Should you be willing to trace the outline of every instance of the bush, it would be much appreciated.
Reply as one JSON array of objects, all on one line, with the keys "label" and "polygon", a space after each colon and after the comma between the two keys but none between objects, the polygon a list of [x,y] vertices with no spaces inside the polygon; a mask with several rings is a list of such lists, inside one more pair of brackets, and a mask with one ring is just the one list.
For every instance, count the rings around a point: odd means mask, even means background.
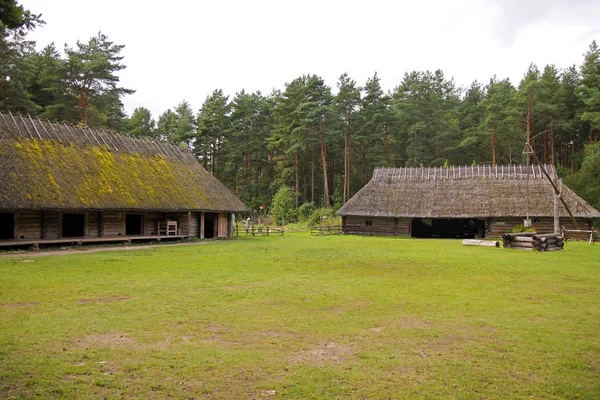
[{"label": "bush", "polygon": [[521,225],[517,225],[512,229],[512,233],[533,232],[535,232],[536,231],[534,227],[525,227],[524,225],[520,224]]},{"label": "bush", "polygon": [[276,221],[276,224],[281,224],[282,217],[286,219],[286,222],[296,222],[297,218],[297,212],[294,207],[294,194],[291,189],[287,186],[282,186],[277,192],[274,197],[272,202],[271,209],[271,216],[274,221]]},{"label": "bush", "polygon": [[308,221],[308,225],[312,226],[317,225],[337,225],[341,224],[341,218],[335,214],[333,209],[329,208],[322,208],[320,209],[316,209],[311,215]]},{"label": "bush", "polygon": [[305,203],[300,206],[298,210],[298,218],[300,222],[307,222],[316,209],[314,203],[310,202],[309,203]]}]

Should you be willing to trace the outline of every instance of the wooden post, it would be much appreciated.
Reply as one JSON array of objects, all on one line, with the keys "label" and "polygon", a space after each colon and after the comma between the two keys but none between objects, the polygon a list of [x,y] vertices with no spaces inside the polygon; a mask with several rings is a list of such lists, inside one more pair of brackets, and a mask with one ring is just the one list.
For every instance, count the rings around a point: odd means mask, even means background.
[{"label": "wooden post", "polygon": [[89,235],[89,212],[84,212],[84,237],[86,237],[86,239]]},{"label": "wooden post", "polygon": [[40,238],[42,239],[46,239],[47,237],[47,216],[45,211],[41,211],[40,214]]},{"label": "wooden post", "polygon": [[97,218],[98,220],[98,227],[97,225],[98,233],[98,237],[101,238],[104,236],[104,212],[100,211],[98,214]]},{"label": "wooden post", "polygon": [[205,237],[205,214],[206,213],[202,212],[200,214],[200,239],[204,239]]},{"label": "wooden post", "polygon": [[560,209],[559,210],[560,200],[563,192],[562,183],[562,179],[560,178],[559,177],[558,182],[559,194],[553,193],[554,205],[554,233],[559,234],[560,232],[560,217],[559,213]]},{"label": "wooden post", "polygon": [[20,214],[19,212],[15,212],[13,218],[13,239],[15,239],[15,240],[19,239],[19,222]]}]

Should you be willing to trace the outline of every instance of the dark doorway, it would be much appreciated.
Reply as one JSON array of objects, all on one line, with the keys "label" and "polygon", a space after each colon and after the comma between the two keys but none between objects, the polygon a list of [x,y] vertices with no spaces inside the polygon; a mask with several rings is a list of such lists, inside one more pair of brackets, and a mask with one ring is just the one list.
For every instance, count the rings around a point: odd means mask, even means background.
[{"label": "dark doorway", "polygon": [[85,214],[62,214],[62,237],[83,237],[85,229]]},{"label": "dark doorway", "polygon": [[0,240],[13,239],[14,231],[14,214],[10,213],[0,213]]},{"label": "dark doorway", "polygon": [[411,227],[412,236],[419,238],[476,238],[485,236],[485,221],[476,219],[413,219]]},{"label": "dark doorway", "polygon": [[204,224],[204,238],[208,239],[213,238],[217,236],[216,227],[218,215],[215,213],[205,213]]},{"label": "dark doorway", "polygon": [[126,214],[126,235],[142,235],[142,216],[139,214]]}]

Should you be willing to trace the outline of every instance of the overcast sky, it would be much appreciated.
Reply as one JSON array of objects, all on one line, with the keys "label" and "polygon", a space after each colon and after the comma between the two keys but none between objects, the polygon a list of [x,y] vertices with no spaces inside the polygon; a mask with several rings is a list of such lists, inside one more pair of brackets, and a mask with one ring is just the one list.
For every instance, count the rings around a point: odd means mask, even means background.
[{"label": "overcast sky", "polygon": [[40,48],[52,42],[61,50],[65,43],[74,46],[77,40],[86,41],[101,31],[116,43],[127,45],[122,53],[127,68],[120,73],[121,85],[137,92],[124,98],[125,109],[130,114],[136,107],[143,106],[150,109],[154,117],[186,99],[196,112],[213,89],[221,89],[232,98],[240,90],[270,92],[274,88],[283,90],[286,83],[304,74],[318,74],[334,89],[340,75],[345,71],[362,86],[377,70],[384,90],[391,90],[400,83],[405,72],[440,69],[462,86],[467,86],[476,79],[485,84],[495,73],[500,78],[508,77],[516,86],[532,61],[541,68],[550,63],[562,68],[581,63],[591,41],[600,38],[600,1],[594,0],[362,0],[306,0],[152,1],[130,0],[20,0],[21,4],[35,13],[42,13],[47,24],[29,35]]}]

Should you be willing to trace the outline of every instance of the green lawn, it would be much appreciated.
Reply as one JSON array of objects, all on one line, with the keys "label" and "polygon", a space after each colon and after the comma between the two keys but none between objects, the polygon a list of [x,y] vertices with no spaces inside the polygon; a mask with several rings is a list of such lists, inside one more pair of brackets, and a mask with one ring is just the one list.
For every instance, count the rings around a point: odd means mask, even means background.
[{"label": "green lawn", "polygon": [[568,243],[564,252],[538,253],[490,248],[463,247],[457,240],[420,240],[347,236],[311,237],[304,233],[277,237],[242,238],[204,244],[88,254],[39,257],[0,258],[0,398],[213,398],[258,399],[262,398],[451,399],[551,399],[600,398],[600,244]]}]

